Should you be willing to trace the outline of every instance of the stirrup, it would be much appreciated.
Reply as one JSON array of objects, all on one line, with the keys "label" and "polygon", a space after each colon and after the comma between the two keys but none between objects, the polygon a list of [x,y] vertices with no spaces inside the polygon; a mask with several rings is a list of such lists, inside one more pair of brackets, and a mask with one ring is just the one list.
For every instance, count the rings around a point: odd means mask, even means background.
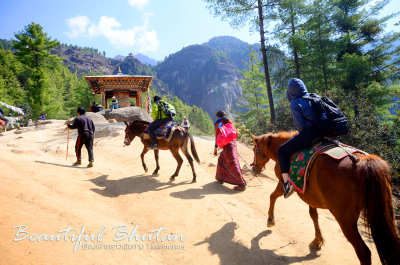
[{"label": "stirrup", "polygon": [[289,197],[293,194],[294,190],[294,188],[292,184],[288,181],[288,182],[283,184],[284,193],[284,197],[285,199]]}]

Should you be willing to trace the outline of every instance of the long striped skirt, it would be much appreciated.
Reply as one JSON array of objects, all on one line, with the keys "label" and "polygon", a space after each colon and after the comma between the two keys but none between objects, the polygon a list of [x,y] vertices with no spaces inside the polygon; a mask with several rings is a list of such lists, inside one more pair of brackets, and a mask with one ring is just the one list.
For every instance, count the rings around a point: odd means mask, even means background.
[{"label": "long striped skirt", "polygon": [[235,140],[224,146],[222,151],[219,157],[218,162],[216,174],[216,179],[225,182],[236,185],[246,185],[246,182],[243,177],[240,169],[240,165],[237,152],[237,144],[236,140]]}]

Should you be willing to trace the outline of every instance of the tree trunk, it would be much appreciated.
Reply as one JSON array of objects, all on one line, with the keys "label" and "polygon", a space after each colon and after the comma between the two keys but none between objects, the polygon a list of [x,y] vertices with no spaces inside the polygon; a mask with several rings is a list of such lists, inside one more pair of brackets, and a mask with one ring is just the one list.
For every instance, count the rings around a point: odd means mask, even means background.
[{"label": "tree trunk", "polygon": [[[296,46],[296,43],[293,43],[293,48],[292,53],[293,51],[294,61],[295,65],[296,77],[300,79],[300,66],[299,61],[298,54]],[[293,13],[293,8],[294,7],[290,6],[290,11],[291,11],[290,15],[291,25],[291,30],[292,36],[294,39],[295,35],[295,29]]]},{"label": "tree trunk", "polygon": [[262,5],[262,1],[258,0],[258,7],[259,19],[259,23],[261,42],[261,49],[263,60],[264,70],[267,87],[267,91],[269,102],[271,119],[270,120],[271,124],[275,125],[276,123],[275,113],[271,86],[269,73],[267,56],[266,53],[265,43],[264,30],[263,20]]}]

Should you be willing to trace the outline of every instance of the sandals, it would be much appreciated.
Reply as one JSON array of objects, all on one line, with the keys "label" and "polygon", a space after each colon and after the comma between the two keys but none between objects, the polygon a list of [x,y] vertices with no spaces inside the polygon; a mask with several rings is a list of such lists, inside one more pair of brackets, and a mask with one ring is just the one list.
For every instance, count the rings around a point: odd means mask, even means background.
[{"label": "sandals", "polygon": [[233,189],[237,191],[245,191],[246,190],[246,186],[242,185],[237,185],[239,186],[235,186]]}]

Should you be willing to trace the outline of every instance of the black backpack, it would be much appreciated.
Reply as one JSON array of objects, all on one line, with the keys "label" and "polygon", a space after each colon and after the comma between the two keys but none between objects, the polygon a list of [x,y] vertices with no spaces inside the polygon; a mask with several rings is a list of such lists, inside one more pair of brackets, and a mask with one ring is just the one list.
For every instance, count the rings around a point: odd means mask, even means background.
[{"label": "black backpack", "polygon": [[316,120],[310,121],[319,128],[322,132],[323,136],[332,137],[343,135],[348,133],[349,129],[348,121],[346,117],[342,111],[327,97],[321,97],[314,93],[310,93],[309,96],[304,96],[302,97],[311,101],[311,105],[316,115]]}]

